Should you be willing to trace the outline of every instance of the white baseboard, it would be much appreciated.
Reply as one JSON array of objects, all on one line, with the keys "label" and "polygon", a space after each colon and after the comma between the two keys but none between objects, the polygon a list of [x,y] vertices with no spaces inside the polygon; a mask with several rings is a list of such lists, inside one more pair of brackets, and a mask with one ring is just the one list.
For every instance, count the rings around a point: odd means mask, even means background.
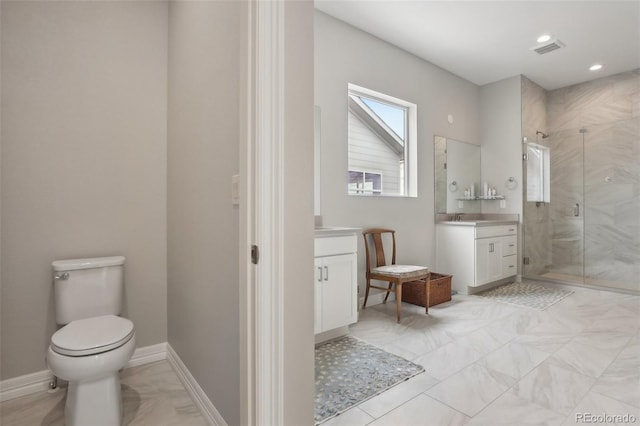
[{"label": "white baseboard", "polygon": [[323,342],[343,336],[349,334],[349,330],[348,326],[344,326],[335,329],[316,334],[315,334],[314,338],[315,340],[315,344],[323,343]]},{"label": "white baseboard", "polygon": [[167,343],[163,342],[158,344],[137,348],[129,361],[125,367],[125,368],[129,368],[151,363],[154,362],[164,360],[167,358]]},{"label": "white baseboard", "polygon": [[184,386],[194,403],[198,408],[207,422],[213,426],[227,426],[226,422],[200,386],[177,354],[169,344],[167,344],[167,360],[176,373],[178,377]]},{"label": "white baseboard", "polygon": [[0,381],[0,402],[2,402],[35,393],[48,390],[49,388],[49,383],[52,379],[52,373],[48,370],[43,370],[41,371]]},{"label": "white baseboard", "polygon": [[[43,370],[38,372],[0,381],[0,402],[9,400],[35,393],[48,390],[50,382],[53,376],[49,370]],[[129,368],[157,361],[166,359],[167,355],[167,342],[159,344],[136,348],[131,358],[124,368]]]}]

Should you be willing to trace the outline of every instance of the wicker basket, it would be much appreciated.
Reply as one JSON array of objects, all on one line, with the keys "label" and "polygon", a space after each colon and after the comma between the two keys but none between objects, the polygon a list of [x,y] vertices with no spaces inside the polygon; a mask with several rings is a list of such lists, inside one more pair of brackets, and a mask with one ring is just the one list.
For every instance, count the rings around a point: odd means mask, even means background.
[{"label": "wicker basket", "polygon": [[[451,283],[452,275],[441,274],[432,272],[430,280],[430,297],[429,306],[432,306],[452,300],[451,299]],[[425,287],[423,282],[415,281],[411,282],[407,282],[402,285],[402,301],[421,306],[425,306]]]}]

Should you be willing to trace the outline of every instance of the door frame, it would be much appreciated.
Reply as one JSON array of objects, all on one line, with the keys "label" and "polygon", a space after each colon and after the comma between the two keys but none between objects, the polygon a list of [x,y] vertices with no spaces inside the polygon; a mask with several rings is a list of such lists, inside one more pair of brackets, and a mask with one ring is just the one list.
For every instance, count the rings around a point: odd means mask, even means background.
[{"label": "door frame", "polygon": [[[244,50],[241,61],[241,91],[240,192],[240,383],[240,417],[242,425],[276,425],[284,423],[283,288],[284,213],[282,164],[284,149],[284,1],[243,1],[242,32]],[[251,263],[251,248],[255,244],[260,252],[259,264]]]}]

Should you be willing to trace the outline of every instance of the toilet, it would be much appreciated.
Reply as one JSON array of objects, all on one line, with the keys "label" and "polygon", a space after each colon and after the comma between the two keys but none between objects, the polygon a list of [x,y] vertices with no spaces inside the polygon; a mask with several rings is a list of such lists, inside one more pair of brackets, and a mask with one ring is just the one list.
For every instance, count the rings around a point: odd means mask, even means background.
[{"label": "toilet", "polygon": [[53,334],[46,358],[49,368],[56,377],[69,381],[65,405],[65,425],[70,426],[80,425],[107,426],[121,425],[123,414],[119,372],[127,363],[135,350],[135,332],[133,322],[119,316],[122,310],[124,256],[63,260],[52,262],[53,272],[56,322],[63,327]]}]

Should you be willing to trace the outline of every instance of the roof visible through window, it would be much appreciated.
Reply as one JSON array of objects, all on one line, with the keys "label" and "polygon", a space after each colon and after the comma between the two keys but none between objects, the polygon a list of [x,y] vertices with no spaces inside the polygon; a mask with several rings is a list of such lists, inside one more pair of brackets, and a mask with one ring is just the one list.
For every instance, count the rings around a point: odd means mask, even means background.
[{"label": "roof visible through window", "polygon": [[383,103],[360,95],[360,99],[382,120],[390,127],[403,142],[405,139],[405,109]]}]

